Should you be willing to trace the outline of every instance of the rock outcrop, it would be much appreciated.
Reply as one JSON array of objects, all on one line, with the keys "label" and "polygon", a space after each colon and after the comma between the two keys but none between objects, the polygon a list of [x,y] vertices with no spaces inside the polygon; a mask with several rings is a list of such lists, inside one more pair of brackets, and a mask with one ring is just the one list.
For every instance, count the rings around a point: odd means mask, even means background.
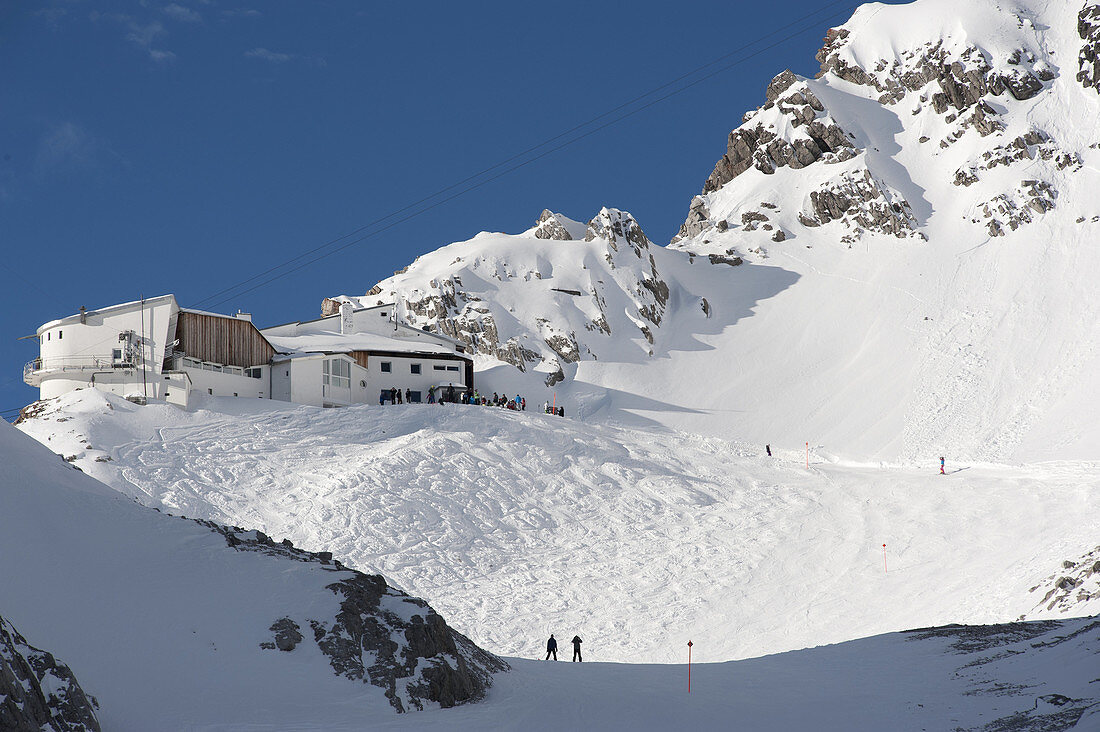
[{"label": "rock outcrop", "polygon": [[60,732],[99,732],[100,728],[96,713],[97,704],[94,698],[84,692],[70,669],[51,654],[30,645],[8,621],[0,616],[0,729],[13,732],[40,732],[44,730]]},{"label": "rock outcrop", "polygon": [[1021,615],[1020,620],[1039,615],[1048,617],[1052,614],[1064,615],[1074,612],[1085,603],[1100,597],[1100,545],[1077,558],[1063,560],[1060,567],[1037,584],[1029,589],[1038,599],[1035,606],[1029,614]]},{"label": "rock outcrop", "polygon": [[239,551],[253,551],[294,561],[313,562],[333,573],[333,582],[326,587],[339,599],[339,611],[332,617],[275,618],[269,628],[273,638],[260,646],[271,651],[295,652],[308,637],[327,658],[336,674],[382,688],[391,705],[399,712],[422,710],[430,702],[446,708],[482,699],[492,682],[492,674],[509,668],[506,663],[476,646],[472,641],[451,628],[426,602],[389,587],[382,576],[365,574],[346,568],[328,552],[311,552],[293,547],[289,541],[276,542],[262,532],[224,526],[200,519],[198,523],[224,536],[228,545]]},{"label": "rock outcrop", "polygon": [[1092,0],[1087,0],[1078,15],[1077,33],[1083,42],[1078,57],[1079,70],[1075,78],[1087,88],[1091,88],[1100,93],[1100,4]]}]

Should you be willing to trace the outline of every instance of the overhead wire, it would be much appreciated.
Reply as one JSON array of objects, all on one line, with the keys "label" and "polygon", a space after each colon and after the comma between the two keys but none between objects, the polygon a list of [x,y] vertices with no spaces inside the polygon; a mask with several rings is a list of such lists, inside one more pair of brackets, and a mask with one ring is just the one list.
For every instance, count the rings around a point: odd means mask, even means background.
[{"label": "overhead wire", "polygon": [[[849,0],[835,0],[729,53],[712,60],[592,118],[443,188],[361,226],[354,230],[196,301],[192,307],[203,305],[212,307],[249,293],[294,272],[379,234],[519,169],[657,104],[814,28],[824,21],[840,15],[842,9],[849,13],[856,6]],[[467,186],[463,186],[570,135],[596,123],[729,58],[786,30],[799,25],[805,26],[794,32],[787,34],[774,43],[767,45],[611,120],[595,127],[524,161],[506,168],[503,172]],[[458,191],[374,231],[355,238],[321,256],[312,257],[298,266],[291,266],[360,233],[460,187]],[[262,280],[257,286],[238,289],[257,280]],[[286,271],[272,277],[262,278],[288,267]]]},{"label": "overhead wire", "polygon": [[[834,0],[756,39],[736,50],[718,57],[543,141],[344,234],[270,268],[200,299],[191,305],[213,307],[250,293],[348,248],[380,234],[505,176],[684,92],[789,40],[816,28],[824,21],[850,13],[857,3],[847,0]],[[769,38],[797,26],[803,26],[772,43],[762,47],[668,92],[596,126],[591,126],[697,74],[739,54]],[[355,236],[388,220],[397,218],[388,224],[360,236]],[[0,411],[0,417],[17,414],[21,408]],[[400,215],[434,199],[440,199],[404,216]],[[501,168],[505,169],[486,178],[487,174]],[[592,128],[580,134],[569,137],[587,127]],[[245,290],[240,287],[261,280]],[[568,138],[556,145],[546,147],[564,138]],[[539,150],[539,154],[524,158]],[[453,191],[450,196],[439,197]]]}]

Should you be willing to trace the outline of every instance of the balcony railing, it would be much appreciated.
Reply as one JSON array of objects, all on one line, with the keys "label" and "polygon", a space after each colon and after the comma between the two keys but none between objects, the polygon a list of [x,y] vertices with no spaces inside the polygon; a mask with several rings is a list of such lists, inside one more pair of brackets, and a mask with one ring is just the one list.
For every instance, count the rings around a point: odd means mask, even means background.
[{"label": "balcony railing", "polygon": [[37,358],[25,364],[23,371],[23,378],[26,383],[33,385],[43,376],[67,372],[106,371],[116,369],[134,368],[136,364],[132,361],[99,356],[65,356],[67,357]]}]

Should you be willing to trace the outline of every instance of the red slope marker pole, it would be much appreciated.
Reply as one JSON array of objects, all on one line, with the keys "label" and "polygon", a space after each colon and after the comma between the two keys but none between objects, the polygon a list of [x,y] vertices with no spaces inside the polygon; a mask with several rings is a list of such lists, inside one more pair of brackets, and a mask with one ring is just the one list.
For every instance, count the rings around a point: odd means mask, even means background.
[{"label": "red slope marker pole", "polygon": [[808,442],[806,442],[806,468],[809,469],[808,450]]},{"label": "red slope marker pole", "polygon": [[687,644],[688,646],[688,685],[687,690],[690,694],[691,668],[691,650],[693,643],[689,640]]},{"label": "red slope marker pole", "polygon": [[888,573],[887,562],[886,548],[886,544],[884,542],[883,546],[884,566],[884,573]]}]

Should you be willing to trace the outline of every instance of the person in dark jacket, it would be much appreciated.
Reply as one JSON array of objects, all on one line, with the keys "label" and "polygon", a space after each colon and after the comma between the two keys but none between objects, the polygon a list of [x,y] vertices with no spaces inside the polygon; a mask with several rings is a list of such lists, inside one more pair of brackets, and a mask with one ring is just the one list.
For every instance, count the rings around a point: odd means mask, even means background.
[{"label": "person in dark jacket", "polygon": [[405,391],[405,402],[408,403],[412,403],[411,398],[411,389],[407,388]]},{"label": "person in dark jacket", "polygon": [[545,660],[549,660],[552,654],[554,660],[557,660],[556,652],[557,648],[557,643],[555,638],[553,634],[551,634],[547,642],[547,654]]},{"label": "person in dark jacket", "polygon": [[571,642],[572,642],[574,650],[573,653],[573,662],[581,662],[582,660],[580,646],[581,648],[582,639],[579,638],[579,636],[575,635]]}]

